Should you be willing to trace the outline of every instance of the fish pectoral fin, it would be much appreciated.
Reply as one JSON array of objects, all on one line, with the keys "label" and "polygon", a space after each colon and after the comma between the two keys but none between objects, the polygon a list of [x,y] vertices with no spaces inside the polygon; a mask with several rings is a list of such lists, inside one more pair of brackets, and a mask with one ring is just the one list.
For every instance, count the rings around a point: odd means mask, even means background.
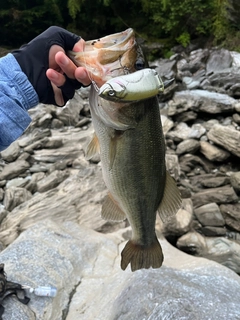
[{"label": "fish pectoral fin", "polygon": [[112,137],[111,136],[109,151],[109,168],[112,169],[114,161],[116,156],[117,150],[117,146],[118,140],[122,138],[125,132],[126,131],[120,130],[114,130],[114,133]]},{"label": "fish pectoral fin", "polygon": [[90,142],[87,147],[86,154],[86,156],[85,154],[87,160],[91,159],[91,158],[100,153],[100,148],[99,141],[95,133],[94,134],[92,140]]},{"label": "fish pectoral fin", "polygon": [[158,208],[158,213],[163,222],[165,222],[175,215],[180,208],[181,206],[182,201],[180,191],[177,186],[176,183],[175,179],[168,173],[170,172],[166,172],[166,179],[165,188],[162,200]]},{"label": "fish pectoral fin", "polygon": [[111,193],[104,198],[104,201],[102,207],[101,215],[104,220],[117,221],[122,221],[126,219],[126,216],[124,212],[119,207],[115,200],[112,198]]},{"label": "fish pectoral fin", "polygon": [[157,237],[155,237],[155,238],[151,245],[150,246],[146,246],[135,243],[132,240],[128,241],[121,254],[122,258],[121,261],[121,266],[122,270],[126,269],[129,263],[131,264],[131,270],[134,271],[145,268],[146,269],[151,268],[149,267],[156,268],[160,268],[162,264],[164,259],[162,249]]}]

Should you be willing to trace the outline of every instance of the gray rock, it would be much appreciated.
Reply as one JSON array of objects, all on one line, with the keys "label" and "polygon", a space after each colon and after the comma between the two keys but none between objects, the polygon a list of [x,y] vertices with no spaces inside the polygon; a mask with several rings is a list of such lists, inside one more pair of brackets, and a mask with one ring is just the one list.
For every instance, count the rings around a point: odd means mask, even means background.
[{"label": "gray rock", "polygon": [[224,204],[220,205],[220,209],[223,216],[225,220],[226,225],[235,230],[239,232],[240,232],[240,204],[238,203],[236,204]]},{"label": "gray rock", "polygon": [[206,131],[206,129],[200,124],[193,124],[192,127],[190,127],[185,123],[179,123],[174,129],[174,130],[167,133],[167,137],[172,139],[175,141],[180,141],[188,139],[194,139],[198,138],[199,139]]},{"label": "gray rock", "polygon": [[51,135],[51,130],[48,128],[44,129],[38,128],[33,128],[33,124],[31,124],[28,128],[24,135],[18,140],[19,146],[23,148],[27,147],[27,146],[32,144],[46,137],[52,136]]},{"label": "gray rock", "polygon": [[162,224],[161,229],[162,232],[165,237],[170,237],[175,236],[173,237],[178,237],[188,232],[191,228],[191,224],[193,217],[193,208],[191,199],[183,199],[182,205],[181,209],[177,212],[175,216]]},{"label": "gray rock", "polygon": [[23,160],[18,160],[14,162],[12,162],[10,163],[5,166],[3,170],[0,174],[0,180],[11,179],[19,176],[20,174],[25,172],[30,166],[30,165],[27,161]]},{"label": "gray rock", "polygon": [[20,153],[20,148],[18,142],[19,141],[15,141],[6,149],[0,153],[1,154],[1,158],[7,162],[11,162],[16,160],[18,157]]},{"label": "gray rock", "polygon": [[204,90],[188,90],[184,91],[176,92],[172,100],[168,102],[168,116],[172,116],[181,113],[185,111],[190,110],[197,112],[205,112],[211,114],[216,114],[220,113],[233,112],[238,101],[230,97],[226,94],[217,93]]},{"label": "gray rock", "polygon": [[[203,260],[199,258],[198,260],[191,260],[191,256],[184,256],[166,243],[162,242],[165,258],[164,263],[162,268],[158,270],[141,270],[132,274],[128,270],[123,273],[116,273],[112,276],[108,276],[104,275],[101,279],[91,279],[91,285],[95,287],[94,295],[89,292],[89,279],[84,279],[73,297],[66,320],[77,319],[85,320],[90,319],[114,319],[125,320],[130,319],[134,320],[143,319],[184,319],[188,320],[192,319],[215,320],[219,319],[219,313],[225,318],[232,320],[240,315],[240,308],[236,296],[233,301],[229,297],[229,279],[211,266],[204,268],[202,264]],[[225,298],[219,296],[214,294],[215,288],[219,293],[219,281],[215,282],[215,276],[226,284],[221,283],[221,292]],[[86,301],[93,300],[93,305],[86,304]],[[235,288],[234,293],[240,294]],[[235,281],[240,281],[237,276]],[[229,302],[231,306],[229,310],[228,306]],[[216,264],[217,268],[221,266]],[[204,308],[201,307],[204,302]],[[198,276],[195,275],[197,270]],[[198,275],[201,279],[199,282]],[[211,286],[208,285],[210,280]]]},{"label": "gray rock", "polygon": [[69,172],[67,171],[63,171],[57,170],[55,171],[54,171],[50,174],[44,178],[37,182],[37,191],[42,193],[52,189],[56,187],[69,176]]},{"label": "gray rock", "polygon": [[200,147],[200,142],[194,139],[187,139],[178,144],[176,152],[179,155],[186,153],[195,153]]},{"label": "gray rock", "polygon": [[208,139],[221,146],[225,149],[229,151],[233,154],[239,157],[240,157],[240,150],[239,146],[240,136],[240,132],[231,128],[220,125],[214,125],[211,130],[207,133]]},{"label": "gray rock", "polygon": [[202,234],[208,237],[212,237],[215,236],[213,237],[225,236],[227,231],[225,227],[219,227],[209,226],[205,226],[207,227],[203,227],[199,229]]},{"label": "gray rock", "polygon": [[181,172],[178,160],[178,157],[174,154],[168,154],[167,152],[166,157],[166,166],[169,173],[174,177],[176,181],[178,181],[180,176],[180,172]]},{"label": "gray rock", "polygon": [[1,187],[0,189],[0,201],[2,201],[4,197],[4,191]]},{"label": "gray rock", "polygon": [[208,160],[213,161],[222,162],[229,158],[230,157],[230,153],[218,147],[213,145],[206,141],[200,141],[200,151]]},{"label": "gray rock", "polygon": [[218,205],[215,203],[209,203],[207,204],[202,206],[195,209],[194,212],[197,218],[203,226],[224,226],[225,224],[225,222],[223,218],[220,210]]},{"label": "gray rock", "polygon": [[51,128],[54,129],[58,129],[63,127],[64,125],[64,124],[61,120],[57,119],[53,119],[51,123]]},{"label": "gray rock", "polygon": [[30,199],[31,199],[32,195],[29,191],[24,188],[16,187],[9,187],[11,188],[7,188],[5,192],[4,202],[3,202],[6,209],[6,210],[11,211],[16,207],[21,204],[25,202]]},{"label": "gray rock", "polygon": [[[78,170],[71,170],[71,175],[57,187],[46,192],[40,193],[35,193],[32,198],[11,211],[1,225],[0,232],[0,241],[7,245],[13,242],[18,236],[22,232],[37,222],[47,219],[51,219],[56,222],[61,223],[65,221],[73,221],[90,228],[101,231],[101,229],[107,222],[101,218],[101,202],[106,194],[106,188],[102,178],[102,173],[100,167],[97,166],[94,171],[90,171],[82,176]],[[35,174],[35,184],[40,179],[43,173]]]},{"label": "gray rock", "polygon": [[220,177],[214,176],[216,177],[209,177],[205,176],[205,178],[203,177],[199,177],[200,182],[203,187],[210,188],[215,188],[226,185],[230,183],[230,178],[226,176]]},{"label": "gray rock", "polygon": [[240,192],[240,171],[232,173],[230,177],[230,181],[232,186],[236,192],[237,193],[239,194]]},{"label": "gray rock", "polygon": [[60,137],[54,138],[56,137],[51,137],[44,146],[44,148],[54,149],[57,148],[61,147],[63,144],[63,142],[61,138]]},{"label": "gray rock", "polygon": [[231,67],[233,60],[233,59],[229,51],[225,49],[220,49],[218,50],[213,50],[210,54],[209,58],[206,64],[206,68],[207,74],[213,73],[217,73],[221,72],[225,69],[229,69]]},{"label": "gray rock", "polygon": [[210,188],[199,192],[194,194],[192,197],[193,204],[195,208],[199,207],[206,204],[213,202],[215,202],[218,204],[229,203],[233,203],[238,201],[238,197],[234,191],[232,187],[226,186],[222,186],[224,187],[214,188]]},{"label": "gray rock", "polygon": [[240,314],[239,300],[240,296],[240,278],[230,270],[214,262],[184,254],[167,243],[164,239],[160,239],[165,257],[163,267],[159,269],[142,270],[132,273],[129,268],[123,272],[120,268],[120,252],[123,246],[121,233],[110,236],[103,235],[69,222],[62,225],[56,224],[49,220],[33,226],[22,234],[16,241],[1,253],[0,258],[5,267],[9,280],[34,287],[47,285],[57,287],[58,293],[55,298],[41,297],[29,294],[31,301],[27,306],[23,306],[16,299],[10,298],[4,301],[5,313],[2,320],[30,319],[57,320],[64,318],[68,320],[77,319],[85,320],[94,319],[131,319],[135,320],[147,318],[154,319],[174,318],[176,314],[178,319],[182,318],[190,320],[199,318],[215,320],[219,319],[219,313],[226,319],[233,320],[237,319]]},{"label": "gray rock", "polygon": [[194,256],[204,257],[217,262],[223,265],[228,267],[234,271],[239,274],[240,272],[240,244],[234,241],[232,241],[223,237],[205,237],[196,232],[189,232],[178,239],[177,243],[177,247],[182,249],[183,251],[196,255]]}]

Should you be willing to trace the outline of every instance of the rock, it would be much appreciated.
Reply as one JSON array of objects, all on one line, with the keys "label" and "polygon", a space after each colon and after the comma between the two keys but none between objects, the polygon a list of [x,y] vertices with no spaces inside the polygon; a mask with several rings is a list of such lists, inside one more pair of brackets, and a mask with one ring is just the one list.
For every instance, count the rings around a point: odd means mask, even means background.
[{"label": "rock", "polygon": [[200,144],[199,141],[192,139],[187,139],[178,144],[176,152],[179,155],[186,153],[194,153],[200,148]]},{"label": "rock", "polygon": [[49,175],[37,182],[37,191],[41,193],[52,189],[56,187],[69,176],[69,173],[67,171],[63,171],[58,170],[54,171]]},{"label": "rock", "polygon": [[81,111],[83,107],[83,103],[82,98],[78,95],[80,94],[76,93],[73,98],[74,99],[69,100],[63,108],[58,108],[56,111],[56,115],[59,120],[67,126],[75,126],[78,122],[80,114],[80,110]]},{"label": "rock", "polygon": [[9,280],[32,286],[48,285],[57,287],[58,293],[55,298],[43,297],[27,294],[32,299],[26,307],[11,297],[4,301],[5,312],[3,316],[3,320],[29,319],[56,320],[63,318],[67,320],[78,319],[84,320],[95,319],[130,319],[135,320],[147,318],[157,319],[172,318],[177,314],[177,318],[192,319],[196,318],[218,320],[220,315],[226,319],[237,319],[240,315],[239,301],[240,297],[240,278],[230,270],[212,261],[187,255],[169,245],[164,239],[160,239],[165,258],[163,266],[159,269],[140,270],[133,273],[128,269],[123,272],[120,268],[120,252],[123,247],[121,232],[112,236],[102,235],[86,228],[68,222],[59,225],[48,220],[33,226],[22,234],[16,241],[1,253],[1,260],[5,265],[5,269]]},{"label": "rock", "polygon": [[171,237],[178,237],[190,231],[192,219],[193,217],[193,210],[192,203],[191,199],[183,199],[182,207],[178,211],[175,216],[167,221],[164,221],[163,225],[161,226],[161,230],[164,236],[168,238]]},{"label": "rock", "polygon": [[43,138],[36,141],[31,144],[30,144],[24,148],[24,151],[28,153],[32,154],[34,150],[38,150],[44,148],[47,143],[48,143],[49,139],[48,137],[43,137]]},{"label": "rock", "polygon": [[63,142],[61,138],[60,137],[54,138],[56,137],[52,138],[54,137],[50,138],[49,139],[45,145],[44,148],[54,149],[57,148],[61,147],[63,144]]},{"label": "rock", "polygon": [[9,180],[8,181],[6,184],[6,188],[15,187],[20,187],[22,188],[26,186],[31,178],[30,177],[30,176],[25,177],[27,178],[16,178]]},{"label": "rock", "polygon": [[226,127],[221,125],[214,125],[211,130],[207,133],[208,139],[221,146],[225,149],[229,151],[233,154],[239,157],[240,157],[239,140],[240,142],[240,132],[231,128]]},{"label": "rock", "polygon": [[53,119],[51,123],[51,128],[54,129],[58,129],[63,127],[64,125],[64,124],[61,120],[57,119]]},{"label": "rock", "polygon": [[230,157],[230,153],[218,147],[213,145],[206,141],[200,141],[200,151],[208,160],[213,161],[222,162],[229,158]]},{"label": "rock", "polygon": [[203,187],[210,188],[215,188],[226,185],[230,183],[230,178],[225,176],[221,177],[217,177],[217,176],[210,178],[212,177],[206,177],[206,175],[204,179],[204,177],[200,178],[201,184]]},{"label": "rock", "polygon": [[221,72],[225,69],[229,69],[230,68],[233,61],[233,59],[230,52],[228,50],[224,49],[221,49],[217,50],[213,50],[210,54],[210,55],[206,64],[206,70],[207,74],[213,73],[217,73]]},{"label": "rock", "polygon": [[202,234],[208,237],[214,237],[225,236],[226,234],[226,228],[224,227],[217,227],[211,226],[207,226],[205,227],[201,227],[199,230]]},{"label": "rock", "polygon": [[3,160],[7,162],[11,162],[15,161],[18,157],[20,153],[20,149],[19,145],[17,141],[15,141],[6,149],[0,153]]},{"label": "rock", "polygon": [[9,187],[11,188],[7,188],[5,192],[4,203],[6,210],[11,211],[16,207],[21,204],[30,199],[31,199],[32,195],[29,191],[24,188],[16,187]]},{"label": "rock", "polygon": [[205,237],[196,232],[189,232],[178,239],[177,243],[177,247],[186,252],[194,255],[200,257],[204,257],[210,259],[219,263],[226,266],[234,271],[239,274],[240,272],[240,244],[234,241],[232,241],[223,237],[212,238],[210,237]]},{"label": "rock", "polygon": [[30,125],[30,126],[22,137],[19,138],[18,142],[20,147],[24,148],[46,137],[52,136],[51,135],[51,130],[48,128],[44,129],[36,128],[32,129],[33,125]]},{"label": "rock", "polygon": [[223,216],[225,220],[226,225],[235,230],[239,232],[240,232],[240,204],[238,203],[236,204],[224,204],[220,205],[220,209]]},{"label": "rock", "polygon": [[172,120],[171,120],[167,117],[163,115],[161,115],[161,119],[163,131],[163,132],[165,136],[167,132],[173,128],[174,124]]},{"label": "rock", "polygon": [[180,168],[177,155],[171,154],[166,154],[166,166],[169,173],[174,177],[176,181],[178,181],[180,176]]},{"label": "rock", "polygon": [[234,114],[233,114],[232,118],[233,116],[233,121],[240,125],[240,115],[236,113]]},{"label": "rock", "polygon": [[0,189],[0,201],[2,201],[4,197],[4,191],[1,187]]},{"label": "rock", "polygon": [[209,203],[207,204],[202,206],[195,209],[194,212],[197,218],[203,226],[224,226],[225,224],[225,222],[223,218],[219,208],[217,204],[215,203]]},{"label": "rock", "polygon": [[185,123],[179,123],[175,128],[174,130],[167,133],[167,137],[173,139],[173,140],[178,142],[183,140],[188,139],[200,138],[206,131],[206,129],[202,126],[199,124],[195,124],[190,127]]},{"label": "rock", "polygon": [[20,174],[25,172],[30,166],[30,165],[27,161],[23,160],[18,160],[14,162],[12,162],[10,163],[5,166],[3,170],[0,174],[0,180],[11,179],[19,176]]},{"label": "rock", "polygon": [[239,172],[235,172],[231,174],[230,179],[231,184],[237,194],[240,194],[240,172],[238,171]]},{"label": "rock", "polygon": [[[70,176],[55,188],[43,193],[35,193],[32,198],[11,211],[0,226],[0,241],[7,245],[13,242],[18,236],[22,232],[37,222],[47,219],[51,219],[56,222],[61,223],[65,221],[70,221],[77,222],[82,225],[93,229],[101,231],[101,229],[107,222],[101,218],[101,202],[106,194],[106,188],[102,178],[102,173],[100,167],[96,167],[94,171],[90,171],[82,176],[78,170],[72,170]],[[38,174],[35,174],[35,183],[39,183],[37,181],[42,172]],[[31,189],[27,186],[26,187],[29,191]],[[90,168],[95,165],[90,165],[89,168]],[[34,187],[34,183],[32,182],[32,187]]]},{"label": "rock", "polygon": [[234,191],[232,187],[226,186],[222,186],[224,187],[214,188],[210,188],[199,192],[194,194],[192,197],[193,204],[195,208],[196,208],[209,203],[214,202],[218,204],[229,203],[233,203],[238,201],[238,197]]},{"label": "rock", "polygon": [[172,116],[186,111],[190,109],[195,112],[205,112],[209,114],[215,114],[222,113],[233,112],[238,101],[230,97],[226,94],[212,92],[205,90],[188,90],[184,91],[180,91],[175,93],[172,100],[168,102],[168,116]]}]

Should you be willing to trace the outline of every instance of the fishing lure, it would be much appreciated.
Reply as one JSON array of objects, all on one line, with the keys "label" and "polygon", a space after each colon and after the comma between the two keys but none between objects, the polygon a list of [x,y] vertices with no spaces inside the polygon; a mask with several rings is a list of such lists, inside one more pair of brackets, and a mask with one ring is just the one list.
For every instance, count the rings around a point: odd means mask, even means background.
[{"label": "fishing lure", "polygon": [[155,96],[160,93],[164,92],[164,84],[156,70],[148,68],[146,68],[133,73],[116,77],[109,80],[103,85],[100,88],[98,94],[103,98],[107,100],[118,102],[128,102],[142,100]]}]

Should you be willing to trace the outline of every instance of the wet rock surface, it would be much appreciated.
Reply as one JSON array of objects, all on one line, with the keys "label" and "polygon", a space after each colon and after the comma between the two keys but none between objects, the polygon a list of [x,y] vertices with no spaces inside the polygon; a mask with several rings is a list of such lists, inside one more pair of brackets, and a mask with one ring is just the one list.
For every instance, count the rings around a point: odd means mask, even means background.
[{"label": "wet rock surface", "polygon": [[44,298],[31,295],[31,303],[26,307],[12,298],[6,299],[4,319],[100,319],[156,319],[168,317],[172,319],[240,319],[239,293],[240,289],[240,199],[240,87],[239,83],[240,54],[221,49],[199,49],[187,55],[178,53],[169,59],[160,59],[152,64],[165,80],[175,76],[176,82],[158,99],[166,142],[168,171],[174,176],[181,191],[183,199],[182,207],[174,218],[164,224],[157,218],[156,230],[164,249],[165,259],[163,267],[158,270],[122,271],[119,266],[120,252],[124,242],[129,236],[128,221],[115,223],[102,220],[100,215],[102,201],[107,191],[102,179],[101,165],[98,156],[90,161],[85,160],[85,149],[93,133],[88,103],[88,88],[80,90],[65,108],[41,105],[29,111],[33,121],[24,135],[0,155],[0,245],[0,262],[5,263],[5,268],[10,280],[33,286],[44,285],[54,285],[59,289],[57,298]]}]

